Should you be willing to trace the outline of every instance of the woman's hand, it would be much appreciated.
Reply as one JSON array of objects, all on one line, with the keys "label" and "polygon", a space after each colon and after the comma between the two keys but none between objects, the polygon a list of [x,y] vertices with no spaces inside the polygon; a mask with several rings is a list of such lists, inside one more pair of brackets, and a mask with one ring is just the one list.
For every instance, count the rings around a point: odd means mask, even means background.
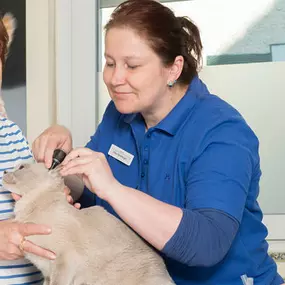
[{"label": "woman's hand", "polygon": [[56,258],[54,253],[40,247],[25,239],[25,237],[32,235],[47,235],[51,233],[51,229],[49,227],[42,225],[28,223],[26,224],[20,223],[10,220],[0,221],[0,260],[15,260],[23,257],[24,251],[52,260]]},{"label": "woman's hand", "polygon": [[59,148],[68,153],[72,150],[72,138],[71,134],[69,130],[63,126],[55,125],[45,130],[33,143],[32,150],[36,161],[40,162],[44,162],[47,168],[51,168],[50,167],[52,163],[52,159],[53,153],[55,149]]},{"label": "woman's hand", "polygon": [[83,181],[86,186],[100,198],[108,201],[108,197],[112,191],[114,191],[116,187],[120,187],[120,184],[114,177],[104,154],[97,152],[95,152],[87,148],[78,148],[73,150],[67,155],[65,159],[62,163],[61,175],[65,176],[70,175],[78,174],[82,176]]},{"label": "woman's hand", "polygon": [[71,191],[70,190],[68,187],[65,187],[64,190],[64,192],[66,196],[67,201],[77,209],[80,209],[81,208],[81,204],[79,203],[74,203],[74,201],[71,195]]}]

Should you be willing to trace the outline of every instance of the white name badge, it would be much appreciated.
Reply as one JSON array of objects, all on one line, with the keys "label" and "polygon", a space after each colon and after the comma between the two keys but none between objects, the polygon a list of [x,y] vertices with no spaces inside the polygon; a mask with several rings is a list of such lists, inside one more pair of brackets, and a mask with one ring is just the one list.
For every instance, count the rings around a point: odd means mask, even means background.
[{"label": "white name badge", "polygon": [[131,154],[124,150],[113,144],[112,144],[108,152],[108,156],[109,155],[121,162],[129,166],[130,166],[131,163],[134,157],[135,156]]}]

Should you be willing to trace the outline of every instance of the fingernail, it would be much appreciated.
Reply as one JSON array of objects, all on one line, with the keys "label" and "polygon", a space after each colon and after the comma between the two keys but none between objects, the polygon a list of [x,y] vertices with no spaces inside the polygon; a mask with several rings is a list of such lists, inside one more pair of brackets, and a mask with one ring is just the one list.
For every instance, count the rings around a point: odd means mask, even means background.
[{"label": "fingernail", "polygon": [[49,253],[49,258],[53,260],[56,259],[56,255],[51,253],[50,255]]},{"label": "fingernail", "polygon": [[51,228],[46,228],[46,231],[48,234],[52,232]]}]

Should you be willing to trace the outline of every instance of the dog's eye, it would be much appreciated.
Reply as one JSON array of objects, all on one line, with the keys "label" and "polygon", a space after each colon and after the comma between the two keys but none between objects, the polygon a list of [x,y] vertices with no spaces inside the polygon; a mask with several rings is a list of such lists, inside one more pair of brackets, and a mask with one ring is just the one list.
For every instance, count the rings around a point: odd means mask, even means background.
[{"label": "dog's eye", "polygon": [[24,168],[24,165],[20,165],[19,167],[19,171],[20,170]]}]

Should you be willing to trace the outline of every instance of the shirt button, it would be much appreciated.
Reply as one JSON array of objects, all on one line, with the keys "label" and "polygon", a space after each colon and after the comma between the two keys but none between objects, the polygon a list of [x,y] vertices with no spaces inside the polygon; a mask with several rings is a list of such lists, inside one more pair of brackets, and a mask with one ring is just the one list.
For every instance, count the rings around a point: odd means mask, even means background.
[{"label": "shirt button", "polygon": [[148,151],[148,146],[145,146],[144,149],[146,151]]},{"label": "shirt button", "polygon": [[141,174],[142,179],[145,175],[145,173],[143,171]]},{"label": "shirt button", "polygon": [[150,132],[149,134],[148,132],[147,137],[150,138],[151,136]]},{"label": "shirt button", "polygon": [[144,164],[148,164],[148,160],[145,159],[144,162]]}]

